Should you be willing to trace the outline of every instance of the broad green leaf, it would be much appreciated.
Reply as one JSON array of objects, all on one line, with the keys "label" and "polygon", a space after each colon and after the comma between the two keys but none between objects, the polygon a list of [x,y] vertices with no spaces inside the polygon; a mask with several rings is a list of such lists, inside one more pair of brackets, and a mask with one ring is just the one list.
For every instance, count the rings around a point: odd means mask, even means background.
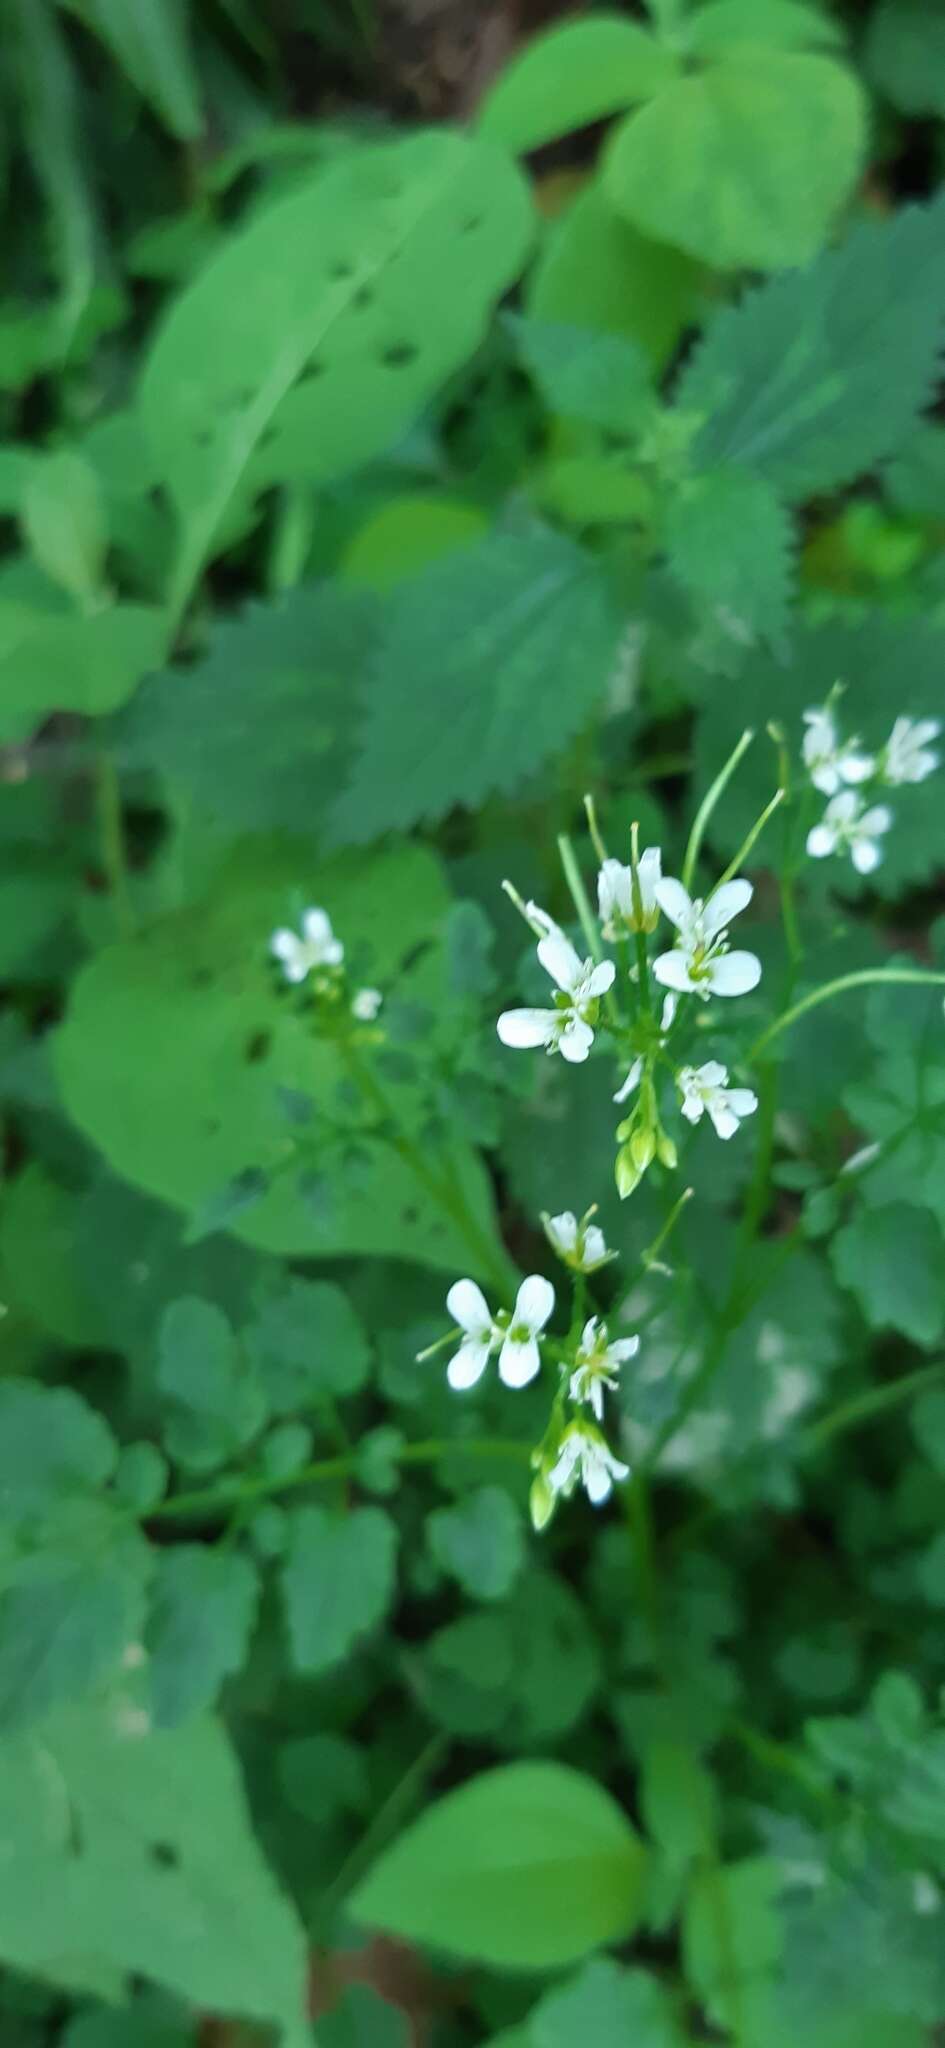
[{"label": "broad green leaf", "polygon": [[156,1383],[170,1410],[165,1435],[169,1455],[186,1469],[198,1472],[211,1471],[231,1458],[256,1434],[266,1419],[266,1397],[252,1369],[248,1369],[225,1316],[215,1305],[192,1296],[170,1302],[161,1320]]},{"label": "broad green leaf", "polygon": [[552,414],[625,434],[639,430],[655,402],[650,365],[643,351],[627,338],[607,333],[592,333],[585,327],[546,323],[535,319],[510,316],[508,322],[521,358]]},{"label": "broad green leaf", "polygon": [[695,1873],[688,1892],[683,1927],[683,1951],[687,1978],[716,2022],[731,2027],[749,1989],[764,1980],[777,1962],[783,1941],[776,1905],[781,1880],[777,1865],[761,1858],[747,1858],[731,1865],[707,1867]]},{"label": "broad green leaf", "polygon": [[644,237],[609,204],[600,179],[587,184],[560,219],[549,227],[526,290],[527,313],[536,320],[628,336],[642,347],[657,369],[664,365],[696,308],[700,279],[699,267],[682,251]]},{"label": "broad green leaf", "polygon": [[317,2036],[318,2048],[411,2048],[412,2030],[406,2013],[385,2000],[367,1984],[351,1984],[345,1991],[341,2004],[319,2018]]},{"label": "broad green leaf", "polygon": [[656,1978],[644,1969],[627,1969],[608,1959],[600,1958],[588,1962],[570,1982],[549,1992],[530,2013],[527,2029],[528,2048],[576,2048],[576,2043],[593,2043],[593,2048],[645,2048],[682,2048],[682,2038],[669,1998]]},{"label": "broad green leaf", "polygon": [[830,1250],[837,1278],[854,1293],[868,1322],[877,1329],[897,1329],[920,1345],[933,1345],[945,1326],[945,1243],[941,1227],[928,1211],[902,1202],[860,1211],[835,1235]]},{"label": "broad green leaf", "polygon": [[235,496],[251,497],[273,482],[295,477],[322,480],[348,472],[388,446],[480,339],[492,301],[517,274],[529,233],[528,194],[508,158],[491,144],[445,131],[429,131],[388,146],[352,146],[324,171],[261,210],[209,263],[172,309],[145,363],[139,394],[145,429],[182,523],[182,548],[173,597],[182,604]]},{"label": "broad green leaf", "polygon": [[502,1598],[509,1590],[524,1564],[523,1528],[521,1515],[506,1490],[496,1486],[484,1486],[462,1497],[454,1506],[435,1510],[427,1519],[427,1539],[434,1558],[473,1598],[492,1600]]},{"label": "broad green leaf", "polygon": [[147,98],[174,135],[185,142],[198,136],[202,127],[199,86],[191,50],[188,21],[191,0],[148,0],[144,7],[128,7],[123,0],[66,0],[83,22],[101,38],[140,93]]},{"label": "broad green leaf", "polygon": [[673,82],[621,126],[610,142],[605,163],[606,190],[614,206],[645,234],[679,246],[717,268],[775,268],[807,262],[821,246],[841,206],[852,193],[866,147],[863,96],[855,79],[829,58],[756,47],[738,50],[707,70]]},{"label": "broad green leaf", "polygon": [[375,1507],[360,1508],[346,1514],[315,1506],[296,1509],[291,1515],[288,1551],[281,1576],[293,1663],[298,1670],[311,1673],[327,1670],[344,1658],[360,1636],[377,1626],[388,1610],[394,1591],[397,1530],[387,1514]]},{"label": "broad green leaf", "polygon": [[[733,463],[757,470],[789,498],[802,499],[847,482],[898,446],[935,389],[945,314],[945,257],[942,246],[943,204],[937,201],[925,208],[906,208],[888,220],[861,226],[806,271],[765,284],[716,314],[684,373],[675,395],[680,411],[706,421],[692,452],[700,466]],[[895,360],[895,377],[886,371]]]},{"label": "broad green leaf", "polygon": [[688,47],[703,56],[718,56],[740,44],[771,44],[786,49],[805,49],[822,45],[835,45],[842,40],[841,28],[815,5],[805,4],[805,0],[709,0],[687,21],[685,30]]},{"label": "broad green leaf", "polygon": [[[473,807],[493,792],[509,792],[563,749],[592,714],[605,690],[618,647],[622,620],[600,564],[558,533],[535,531],[524,535],[498,534],[433,566],[391,595],[364,690],[361,744],[350,782],[331,814],[335,842],[362,842],[416,822],[440,818],[458,803]],[[422,749],[415,744],[420,725],[425,735]]]},{"label": "broad green leaf", "polygon": [[83,1348],[103,1341],[107,1327],[85,1277],[76,1245],[77,1199],[33,1160],[7,1188],[0,1212],[0,1263],[3,1299],[63,1343]]},{"label": "broad green leaf", "polygon": [[70,1958],[152,1979],[203,2009],[295,2025],[304,2010],[308,1953],[301,1925],[268,1871],[254,1840],[237,1766],[223,1732],[210,1717],[155,1734],[135,1697],[118,1694],[82,1708],[63,1709],[36,1730],[0,1742],[0,1816],[11,1854],[0,1872],[0,1952],[11,1966],[70,1983]]},{"label": "broad green leaf", "polygon": [[346,1295],[334,1284],[287,1276],[278,1292],[261,1307],[258,1317],[246,1333],[245,1345],[272,1414],[283,1415],[354,1393],[366,1382],[371,1353],[363,1327]]},{"label": "broad green leaf", "polygon": [[93,1493],[107,1483],[116,1465],[117,1445],[108,1424],[75,1392],[66,1388],[52,1388],[24,1380],[6,1378],[0,1381],[0,1512],[7,1521],[34,1514],[70,1494]]},{"label": "broad green leaf", "polygon": [[342,559],[341,572],[346,582],[383,592],[391,589],[408,576],[424,570],[428,564],[481,539],[489,528],[483,508],[453,496],[426,494],[404,494],[384,500],[356,532]]},{"label": "broad green leaf", "polygon": [[868,76],[878,92],[891,101],[898,111],[908,116],[945,115],[945,21],[940,11],[925,4],[925,0],[879,0],[869,18],[864,55]]},{"label": "broad green leaf", "polygon": [[607,1792],[583,1774],[553,1762],[519,1762],[482,1773],[435,1803],[381,1857],[347,1903],[357,1922],[500,1968],[537,1969],[560,1966],[630,1932],[637,1918],[646,1858],[644,1850],[628,1820]]},{"label": "broad green leaf", "polygon": [[428,1712],[445,1726],[462,1733],[501,1731],[504,1745],[518,1751],[554,1741],[580,1724],[601,1684],[601,1653],[583,1603],[561,1578],[533,1570],[519,1580],[507,1602],[483,1615],[472,1614],[438,1631],[429,1644],[421,1671],[422,1696]]},{"label": "broad green leaf", "polygon": [[39,457],[30,466],[25,483],[21,515],[25,536],[34,556],[45,573],[82,603],[98,596],[107,541],[104,510],[95,471],[78,453],[64,450],[47,457]]},{"label": "broad green leaf", "polygon": [[157,1728],[172,1727],[213,1703],[222,1681],[243,1667],[255,1616],[259,1590],[256,1570],[245,1555],[200,1544],[180,1544],[158,1555],[152,1584],[150,1613],[146,1633],[152,1711]]},{"label": "broad green leaf", "polygon": [[158,1994],[146,1993],[131,2005],[114,2008],[103,2007],[83,2013],[69,2021],[61,2038],[60,2048],[129,2048],[129,2040],[133,2039],[135,2048],[197,2048],[197,2023],[178,2003]]},{"label": "broad green leaf", "polygon": [[141,1635],[150,1554],[137,1529],[105,1503],[88,1500],[65,1500],[52,1509],[42,1525],[30,1525],[15,1554],[0,1561],[0,1730],[34,1720],[62,1701],[78,1699],[102,1678],[118,1672],[125,1650]]},{"label": "broad green leaf", "polygon": [[481,132],[521,154],[649,97],[676,74],[678,60],[643,27],[618,15],[595,14],[589,19],[568,21],[539,36],[503,71],[480,108],[479,124]]},{"label": "broad green leaf", "polygon": [[693,1750],[669,1739],[656,1738],[648,1743],[644,1752],[641,1788],[641,1808],[648,1831],[672,1864],[682,1866],[713,1852],[717,1822],[716,1791],[713,1781]]},{"label": "broad green leaf", "polygon": [[[56,1063],[67,1111],[123,1176],[193,1215],[249,1165],[268,1173],[269,1192],[234,1220],[237,1235],[268,1250],[305,1254],[370,1253],[408,1258],[450,1271],[482,1270],[483,1258],[401,1157],[369,1132],[377,1116],[350,1104],[350,1082],[331,1042],[314,1038],[305,1010],[278,984],[268,953],[269,935],[307,903],[325,903],[347,950],[364,961],[366,980],[437,1016],[443,1011],[446,968],[440,943],[449,902],[439,866],[427,850],[405,848],[313,870],[303,848],[256,844],[230,863],[209,899],[152,923],[145,938],[105,948],[73,982],[69,1013],[57,1036]],[[468,1146],[452,1143],[448,1162],[482,1231],[492,1233],[491,1191],[484,1170]],[[422,1140],[433,1163],[426,1099],[413,1080],[390,1080],[390,1098],[403,1123]],[[288,1092],[350,1122],[350,1147],[321,1125],[293,1127],[282,1106]],[[315,1204],[307,1176],[320,1175],[328,1200]]]},{"label": "broad green leaf", "polygon": [[278,1778],[281,1792],[291,1806],[310,1820],[320,1823],[340,1812],[363,1813],[371,1798],[365,1753],[352,1742],[330,1733],[294,1739],[281,1747],[278,1758]]},{"label": "broad green leaf", "polygon": [[695,476],[677,488],[667,514],[665,538],[669,567],[695,602],[698,616],[740,647],[763,640],[783,652],[793,577],[793,532],[783,505],[764,479],[730,467]]},{"label": "broad green leaf", "polygon": [[114,605],[84,616],[45,612],[11,598],[0,598],[0,736],[5,741],[24,741],[51,712],[71,711],[94,717],[114,710],[130,696],[140,679],[163,658],[167,624],[161,611],[136,604]]}]

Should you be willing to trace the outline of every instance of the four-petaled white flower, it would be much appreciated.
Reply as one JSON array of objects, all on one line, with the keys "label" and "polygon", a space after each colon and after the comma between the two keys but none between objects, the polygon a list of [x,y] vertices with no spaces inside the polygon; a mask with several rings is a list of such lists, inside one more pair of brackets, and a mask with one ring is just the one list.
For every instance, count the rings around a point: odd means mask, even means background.
[{"label": "four-petaled white flower", "polygon": [[459,1330],[463,1333],[461,1344],[449,1364],[446,1377],[454,1390],[467,1390],[480,1380],[493,1350],[499,1349],[498,1371],[502,1382],[511,1389],[527,1385],[540,1370],[539,1337],[553,1310],[555,1299],[553,1286],[541,1275],[531,1275],[520,1284],[512,1316],[503,1324],[493,1317],[479,1285],[467,1277],[454,1283],[447,1296],[447,1308]]},{"label": "four-petaled white flower", "polygon": [[859,798],[853,790],[843,790],[831,800],[820,823],[809,832],[806,843],[807,853],[814,858],[823,858],[841,850],[848,851],[858,874],[869,875],[879,866],[882,857],[881,837],[892,825],[892,813],[886,805],[877,805],[864,810]]},{"label": "four-petaled white flower", "polygon": [[612,942],[625,931],[654,931],[659,918],[659,907],[656,897],[656,886],[661,876],[661,850],[653,847],[644,850],[637,864],[638,901],[634,902],[633,869],[613,858],[604,859],[598,874],[598,904],[604,938]]},{"label": "four-petaled white flower", "polygon": [[656,894],[661,908],[676,927],[679,936],[673,950],[658,956],[653,964],[653,973],[660,984],[678,993],[694,993],[706,1001],[713,995],[733,997],[754,989],[761,978],[761,964],[755,955],[746,951],[730,951],[727,942],[727,922],[746,908],[753,894],[752,884],[740,877],[720,885],[706,901],[692,900],[680,880],[668,877],[657,885]]},{"label": "four-petaled white flower", "polygon": [[501,1013],[496,1025],[501,1042],[512,1048],[545,1047],[549,1054],[558,1051],[571,1064],[585,1061],[593,1041],[599,998],[610,989],[616,972],[612,961],[581,960],[565,934],[543,912],[539,914],[545,926],[537,948],[539,961],[560,990],[553,1009],[522,1008]]},{"label": "four-petaled white flower", "polygon": [[572,1270],[588,1273],[595,1271],[617,1255],[608,1250],[602,1230],[586,1217],[579,1222],[573,1212],[563,1212],[555,1216],[543,1215],[542,1219],[546,1235],[556,1253]]},{"label": "four-petaled white flower", "polygon": [[363,987],[356,992],[351,1003],[351,1012],[358,1021],[370,1022],[375,1020],[382,1006],[383,998],[381,991],[370,987]]},{"label": "four-petaled white flower", "polygon": [[301,921],[301,934],[287,928],[276,929],[270,940],[270,950],[279,961],[286,979],[292,983],[301,983],[315,968],[340,966],[344,957],[343,944],[334,936],[328,915],[324,909],[312,906],[303,913]]},{"label": "four-petaled white flower", "polygon": [[939,755],[930,749],[929,743],[937,738],[942,728],[941,721],[937,719],[916,720],[903,716],[897,718],[881,759],[882,777],[889,784],[919,783],[928,777],[939,765]]},{"label": "four-petaled white flower", "polygon": [[640,1343],[638,1335],[610,1342],[606,1323],[594,1316],[585,1323],[569,1382],[569,1397],[576,1403],[588,1402],[599,1422],[603,1417],[603,1396],[605,1387],[612,1389],[616,1386],[620,1367],[637,1353]]},{"label": "four-petaled white flower", "polygon": [[629,1467],[614,1456],[600,1432],[590,1423],[574,1422],[566,1430],[561,1440],[557,1460],[547,1475],[547,1483],[552,1495],[567,1497],[573,1492],[580,1478],[592,1504],[601,1505],[611,1493],[615,1481],[626,1479],[629,1475]]},{"label": "four-petaled white flower", "polygon": [[679,1070],[675,1078],[682,1097],[682,1114],[693,1124],[698,1123],[706,1110],[719,1137],[726,1140],[735,1134],[741,1120],[755,1112],[758,1105],[757,1097],[751,1089],[728,1086],[728,1069],[718,1061],[709,1061],[697,1068],[686,1067]]},{"label": "four-petaled white flower", "polygon": [[803,716],[807,729],[803,739],[803,758],[813,785],[825,795],[833,796],[846,784],[858,784],[870,778],[876,770],[874,758],[862,751],[858,738],[844,742],[840,740],[831,711],[826,707],[804,711]]}]

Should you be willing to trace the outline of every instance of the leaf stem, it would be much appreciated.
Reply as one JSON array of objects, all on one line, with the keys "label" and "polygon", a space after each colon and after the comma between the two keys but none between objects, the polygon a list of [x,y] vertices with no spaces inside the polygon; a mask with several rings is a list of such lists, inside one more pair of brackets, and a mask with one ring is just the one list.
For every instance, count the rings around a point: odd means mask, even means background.
[{"label": "leaf stem", "polygon": [[[240,1503],[266,1499],[272,1495],[356,1475],[358,1459],[355,1451],[315,1461],[287,1475],[252,1475],[170,1497],[136,1518],[147,1522],[218,1516],[224,1518]],[[404,1445],[392,1455],[402,1465],[433,1463],[453,1453],[527,1464],[532,1454],[532,1443],[488,1438],[422,1440]]]},{"label": "leaf stem", "polygon": [[744,731],[732,752],[711,785],[698,810],[691,829],[685,853],[681,878],[685,889],[690,889],[700,849],[707,825],[730,779],[754,737],[754,730],[749,728]]},{"label": "leaf stem", "polygon": [[745,1059],[751,1064],[778,1037],[803,1015],[821,1003],[860,987],[879,985],[945,986],[945,972],[891,967],[853,971],[808,993],[772,1022],[760,1035],[749,1049]]}]

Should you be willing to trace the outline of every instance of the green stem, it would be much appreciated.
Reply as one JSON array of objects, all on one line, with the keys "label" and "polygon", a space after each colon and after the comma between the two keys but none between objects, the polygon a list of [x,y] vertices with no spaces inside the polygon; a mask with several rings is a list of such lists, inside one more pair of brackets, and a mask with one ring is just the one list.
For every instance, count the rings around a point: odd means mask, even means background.
[{"label": "green stem", "polygon": [[714,887],[713,894],[738,873],[775,810],[784,802],[786,790],[780,787],[753,825],[733,858]]},{"label": "green stem", "polygon": [[439,1731],[430,1740],[397,1781],[372,1818],[364,1834],[344,1862],[319,1904],[319,1918],[324,1923],[333,1910],[343,1901],[389,1840],[398,1832],[416,1804],[428,1778],[441,1766],[449,1750],[451,1738]]},{"label": "green stem", "polygon": [[730,779],[744,754],[754,737],[753,729],[746,729],[709,789],[697,813],[691,829],[685,853],[681,878],[685,889],[690,890],[700,849],[707,825]]},{"label": "green stem", "polygon": [[[558,849],[565,877],[591,957],[599,964],[603,959],[604,954],[598,926],[593,914],[571,841],[567,834],[559,834],[557,841]],[[623,1019],[612,988],[604,998],[604,1005],[610,1022],[618,1029],[622,1028]]]},{"label": "green stem", "polygon": [[[286,1476],[253,1475],[167,1498],[141,1517],[146,1522],[216,1516],[226,1517],[239,1503],[266,1499],[273,1495],[355,1475],[358,1461],[356,1451],[313,1462]],[[455,1439],[420,1441],[402,1446],[394,1455],[396,1462],[403,1465],[434,1463],[452,1453],[528,1464],[533,1445],[505,1439]]]},{"label": "green stem", "polygon": [[881,985],[945,986],[945,973],[928,970],[899,968],[880,968],[855,971],[838,978],[807,994],[770,1024],[749,1049],[746,1058],[750,1064],[778,1037],[803,1015],[826,1000],[864,986]]},{"label": "green stem", "polygon": [[839,1404],[806,1431],[802,1439],[802,1453],[807,1456],[835,1437],[896,1407],[913,1396],[938,1383],[945,1374],[945,1360],[914,1371],[878,1388],[872,1388]]},{"label": "green stem", "polygon": [[136,920],[129,892],[119,778],[113,757],[103,750],[97,757],[97,791],[101,858],[119,934],[123,939],[133,936],[136,930]]}]

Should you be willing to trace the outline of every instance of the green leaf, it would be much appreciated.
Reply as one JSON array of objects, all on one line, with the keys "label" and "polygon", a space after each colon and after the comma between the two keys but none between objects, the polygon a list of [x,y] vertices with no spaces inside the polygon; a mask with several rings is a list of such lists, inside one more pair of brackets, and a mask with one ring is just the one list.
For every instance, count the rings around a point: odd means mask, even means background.
[{"label": "green leaf", "polygon": [[791,524],[782,504],[764,479],[730,467],[699,475],[678,488],[671,501],[664,532],[669,566],[695,602],[698,616],[718,627],[723,636],[743,646],[762,639],[782,651],[787,629],[793,573]]},{"label": "green leaf", "polygon": [[500,1968],[538,1969],[562,1965],[630,1932],[637,1918],[646,1858],[639,1839],[616,1803],[590,1778],[555,1762],[521,1762],[481,1773],[434,1804],[385,1852],[347,1903],[355,1921]]},{"label": "green leaf", "polygon": [[680,1867],[713,1853],[717,1824],[715,1787],[711,1778],[691,1748],[658,1736],[648,1743],[644,1752],[641,1788],[641,1808],[647,1829],[672,1865]]},{"label": "green leaf", "polygon": [[735,1864],[702,1869],[693,1876],[687,1896],[683,1926],[683,1947],[686,1975],[717,2024],[733,2027],[747,1988],[765,1979],[778,1959],[783,1939],[775,1902],[782,1883],[777,1865],[761,1858],[747,1858]]},{"label": "green leaf", "polygon": [[607,333],[593,333],[579,326],[551,324],[518,316],[506,316],[521,359],[529,371],[550,413],[627,434],[638,430],[655,403],[651,368],[643,351],[627,338]]},{"label": "green leaf", "polygon": [[[146,938],[105,948],[73,981],[68,1016],[57,1036],[55,1059],[67,1111],[124,1177],[192,1214],[251,1163],[271,1173],[267,1195],[235,1220],[236,1234],[261,1248],[307,1255],[390,1254],[456,1273],[464,1267],[482,1274],[483,1256],[391,1147],[368,1135],[376,1115],[351,1105],[347,1072],[330,1041],[313,1037],[307,1013],[277,984],[267,950],[270,933],[296,915],[299,903],[324,903],[347,949],[365,960],[365,978],[438,1017],[444,1008],[446,965],[441,939],[449,901],[439,865],[429,851],[406,847],[313,870],[303,848],[254,844],[240,850],[205,901],[151,923]],[[472,1149],[451,1141],[448,1163],[485,1238],[493,1231],[490,1184]],[[388,1091],[398,1116],[434,1160],[427,1098],[414,1080],[390,1080]],[[332,1121],[293,1133],[281,1105],[280,1090],[323,1104]],[[332,1204],[318,1209],[307,1201],[300,1181],[305,1171],[331,1176]],[[333,1130],[336,1111],[347,1121],[358,1170]]]},{"label": "green leaf", "polygon": [[609,205],[600,180],[595,178],[584,187],[561,218],[550,226],[527,286],[526,303],[529,316],[540,321],[626,335],[641,346],[658,370],[667,362],[696,307],[700,273],[694,262],[681,251],[646,238]]},{"label": "green leaf", "polygon": [[39,1528],[31,1526],[15,1555],[5,1557],[0,1565],[0,1730],[36,1719],[59,1701],[79,1698],[103,1677],[118,1670],[125,1650],[141,1633],[150,1556],[140,1534],[106,1504],[85,1500],[62,1502]]},{"label": "green leaf", "polygon": [[509,1590],[524,1564],[523,1519],[508,1493],[498,1486],[484,1486],[466,1495],[452,1507],[435,1510],[427,1519],[427,1539],[434,1558],[473,1598],[490,1600],[502,1598]]},{"label": "green leaf", "polygon": [[605,162],[606,191],[614,206],[645,234],[677,245],[718,268],[754,267],[768,269],[807,262],[821,246],[840,207],[850,195],[860,170],[865,148],[864,100],[857,81],[829,58],[755,47],[739,49],[706,71],[673,82],[619,128],[609,146]]},{"label": "green leaf", "polygon": [[29,1316],[41,1330],[48,1331],[61,1342],[82,1348],[101,1342],[104,1334],[103,1318],[90,1291],[76,1244],[77,1199],[52,1178],[36,1159],[8,1186],[0,1213],[0,1258],[3,1272],[2,1293],[5,1304]]},{"label": "green leaf", "polygon": [[273,1414],[282,1415],[358,1391],[366,1383],[371,1351],[362,1325],[346,1295],[334,1284],[290,1277],[264,1306],[246,1335],[246,1346]]},{"label": "green leaf", "polygon": [[861,226],[806,271],[765,284],[715,315],[684,373],[675,396],[680,410],[706,419],[692,454],[701,466],[733,463],[756,470],[790,499],[800,499],[832,489],[866,470],[898,445],[935,389],[945,313],[945,257],[942,250],[943,205],[937,202],[925,208],[905,208],[888,220]]},{"label": "green leaf", "polygon": [[244,503],[273,482],[298,477],[320,481],[349,472],[392,443],[440,383],[468,356],[482,335],[491,303],[517,273],[530,232],[528,194],[508,158],[490,143],[441,130],[426,132],[388,146],[349,146],[326,170],[265,207],[216,254],[169,313],[146,362],[139,391],[143,422],[160,470],[182,521],[182,546],[174,590],[175,607],[184,602],[235,495]]},{"label": "green leaf", "polygon": [[930,114],[945,115],[945,22],[940,13],[924,4],[924,0],[881,0],[869,17],[864,55],[868,76],[878,91],[901,113],[913,117]]},{"label": "green leaf", "polygon": [[266,1402],[261,1388],[242,1358],[227,1319],[215,1305],[195,1297],[184,1297],[168,1305],[160,1324],[157,1386],[171,1408],[165,1434],[170,1455],[189,1471],[206,1472],[226,1462],[256,1434],[266,1419]]},{"label": "green leaf", "polygon": [[0,598],[0,737],[5,741],[24,741],[50,713],[70,711],[93,717],[112,711],[127,700],[143,676],[163,658],[166,635],[165,615],[155,609],[133,604],[115,605],[83,617],[44,612],[12,598]]},{"label": "green leaf", "polygon": [[75,338],[76,329],[88,305],[94,282],[94,215],[85,173],[86,153],[83,147],[72,69],[52,6],[45,0],[17,0],[7,32],[18,68],[24,135],[32,168],[49,210],[54,254],[60,281],[60,294],[53,331],[42,356],[64,355]]},{"label": "green leaf", "polygon": [[405,493],[382,500],[358,529],[343,556],[341,570],[345,583],[383,592],[447,554],[476,542],[489,528],[485,510],[462,499],[444,494]]},{"label": "green leaf", "polygon": [[644,28],[617,15],[598,14],[589,19],[565,22],[535,39],[502,73],[485,99],[479,114],[480,131],[521,154],[649,97],[676,74],[678,60]]},{"label": "green leaf", "polygon": [[835,45],[842,40],[842,28],[813,5],[804,4],[804,0],[709,0],[685,23],[688,46],[705,58],[720,55],[740,44],[772,44],[784,49],[803,49],[820,45]]},{"label": "green leaf", "polygon": [[0,1511],[6,1521],[33,1514],[69,1494],[91,1493],[104,1486],[114,1470],[118,1448],[109,1426],[77,1393],[65,1388],[49,1388],[26,1380],[0,1379]]},{"label": "green leaf", "polygon": [[359,1508],[347,1514],[313,1506],[295,1509],[290,1517],[289,1548],[281,1576],[293,1660],[297,1669],[309,1673],[324,1671],[341,1661],[360,1637],[377,1626],[388,1610],[394,1592],[397,1531],[389,1516],[377,1507]]},{"label": "green leaf", "polygon": [[161,1554],[156,1561],[146,1639],[153,1715],[157,1727],[172,1727],[213,1703],[223,1679],[239,1670],[245,1661],[259,1595],[257,1571],[245,1555],[199,1544],[181,1544]]},{"label": "green leaf", "polygon": [[0,1873],[0,1952],[13,1967],[70,1983],[70,1958],[150,1978],[203,2009],[295,2024],[304,2012],[308,1950],[300,1923],[268,1872],[253,1838],[237,1766],[222,1730],[210,1719],[194,1720],[183,1729],[153,1733],[135,1697],[118,1695],[52,1716],[37,1733],[0,1742],[0,1816],[12,1854]]},{"label": "green leaf", "polygon": [[[439,562],[392,595],[365,688],[361,748],[350,783],[333,810],[332,827],[335,841],[366,842],[386,831],[441,817],[459,802],[473,808],[492,792],[508,792],[561,751],[590,717],[606,687],[617,651],[622,622],[599,563],[557,533],[538,531],[526,535],[494,534],[478,546]],[[415,744],[419,723],[425,733],[424,747]]]},{"label": "green leaf", "polygon": [[347,1987],[341,2004],[318,2019],[318,2048],[410,2048],[413,2034],[406,2014],[383,1999],[368,1984],[352,1984]]},{"label": "green leaf", "polygon": [[331,1734],[321,1734],[293,1740],[281,1746],[278,1757],[279,1790],[295,1810],[316,1823],[321,1823],[338,1813],[363,1813],[370,1804],[370,1792],[365,1753],[348,1740]]},{"label": "green leaf", "polygon": [[152,0],[143,8],[129,8],[123,0],[65,0],[85,24],[100,37],[139,92],[148,100],[174,135],[185,142],[199,135],[203,126],[199,87],[190,42],[188,20],[189,0]]},{"label": "green leaf", "polygon": [[104,509],[95,471],[78,453],[64,450],[51,456],[37,458],[29,467],[23,496],[22,519],[25,537],[41,569],[80,602],[97,598],[107,543]]},{"label": "green leaf", "polygon": [[117,2008],[101,2008],[81,2014],[70,2021],[61,2037],[60,2048],[128,2048],[131,2039],[135,2048],[197,2048],[196,2021],[189,2017],[183,2007],[159,1994],[145,1994],[131,2004]]},{"label": "green leaf", "polygon": [[932,1345],[945,1328],[945,1245],[941,1228],[928,1211],[902,1202],[858,1212],[833,1240],[830,1251],[837,1278],[856,1295],[867,1321],[876,1329],[898,1329],[919,1345]]},{"label": "green leaf", "polygon": [[681,2048],[683,2039],[666,1994],[655,1977],[643,1969],[627,1969],[608,1959],[600,1958],[588,1962],[574,1979],[546,1995],[530,2013],[526,2036],[530,2048],[575,2048],[584,2041],[596,2048],[653,2048]]}]

